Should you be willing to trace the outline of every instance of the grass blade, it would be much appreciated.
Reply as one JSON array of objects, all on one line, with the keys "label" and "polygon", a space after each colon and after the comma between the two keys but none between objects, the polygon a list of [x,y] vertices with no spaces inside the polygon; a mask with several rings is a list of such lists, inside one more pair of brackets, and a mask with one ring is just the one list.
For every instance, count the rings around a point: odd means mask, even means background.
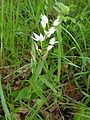
[{"label": "grass blade", "polygon": [[0,76],[0,95],[2,104],[5,114],[6,119],[11,120],[10,114],[7,106],[5,100],[2,88],[1,81],[1,74]]}]

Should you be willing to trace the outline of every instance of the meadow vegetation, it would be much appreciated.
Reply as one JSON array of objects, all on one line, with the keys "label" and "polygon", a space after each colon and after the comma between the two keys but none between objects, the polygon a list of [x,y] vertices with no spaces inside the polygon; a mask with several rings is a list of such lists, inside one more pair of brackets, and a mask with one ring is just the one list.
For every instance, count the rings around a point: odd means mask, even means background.
[{"label": "meadow vegetation", "polygon": [[[2,0],[0,3],[0,24],[1,22],[0,31],[1,31],[0,38],[0,120],[90,120],[90,0]],[[47,22],[46,30],[53,26],[53,22],[58,19],[60,23],[55,27],[53,34],[48,37],[47,36],[41,24],[41,15],[46,15],[48,19],[48,24]],[[38,41],[35,37],[35,33],[39,36],[41,32],[45,36],[44,41]],[[54,44],[50,42],[51,38],[55,38],[53,40]],[[51,45],[51,48],[46,48]]]}]

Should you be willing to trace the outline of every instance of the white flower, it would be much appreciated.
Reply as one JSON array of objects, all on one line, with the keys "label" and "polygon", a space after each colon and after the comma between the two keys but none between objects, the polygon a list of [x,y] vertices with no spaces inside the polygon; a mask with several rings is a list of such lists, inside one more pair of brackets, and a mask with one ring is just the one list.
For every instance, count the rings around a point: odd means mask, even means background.
[{"label": "white flower", "polygon": [[31,37],[36,41],[39,41],[40,40],[40,36],[35,33],[33,33],[34,37],[35,38]]},{"label": "white flower", "polygon": [[58,26],[60,22],[59,23],[59,19],[56,19],[53,24],[53,26]]},{"label": "white flower", "polygon": [[31,37],[36,41],[44,41],[45,37],[40,33],[40,36],[35,33],[33,33],[34,37],[35,38]]},{"label": "white flower", "polygon": [[50,45],[47,47],[47,51],[49,51],[55,46]]},{"label": "white flower", "polygon": [[40,33],[40,41],[44,41],[45,37]]},{"label": "white flower", "polygon": [[46,27],[46,23],[43,21],[41,21],[41,24],[44,29]]},{"label": "white flower", "polygon": [[55,27],[51,27],[47,33],[46,34],[47,37],[49,37],[56,31]]},{"label": "white flower", "polygon": [[51,45],[55,45],[53,44],[57,43],[59,42],[55,41],[55,38],[52,38],[49,43]]},{"label": "white flower", "polygon": [[46,15],[41,15],[42,22],[43,21],[46,23],[48,23],[48,19]]},{"label": "white flower", "polygon": [[41,24],[43,28],[45,28],[47,23],[48,23],[48,19],[46,15],[41,15],[41,20],[42,18]]},{"label": "white flower", "polygon": [[55,41],[55,38],[52,38],[49,43],[49,46],[47,47],[47,51],[49,51],[55,46],[53,45],[59,42]]}]

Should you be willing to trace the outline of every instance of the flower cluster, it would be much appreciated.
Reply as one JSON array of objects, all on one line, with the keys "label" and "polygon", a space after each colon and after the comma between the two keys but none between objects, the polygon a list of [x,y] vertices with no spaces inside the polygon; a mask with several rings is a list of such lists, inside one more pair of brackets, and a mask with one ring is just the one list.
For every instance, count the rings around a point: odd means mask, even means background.
[{"label": "flower cluster", "polygon": [[[56,30],[56,26],[58,26],[60,22],[59,23],[59,19],[56,19],[53,23],[52,27],[49,28],[47,32],[46,27],[48,24],[48,17],[45,15],[41,15],[41,26],[43,27],[45,34],[44,36],[41,32],[40,35],[38,35],[35,33],[33,33],[34,38],[33,36],[32,38],[36,41],[40,41],[42,44],[42,40],[43,41],[47,38],[51,37],[51,36]],[[49,51],[55,46],[53,45],[59,42],[55,41],[55,38],[51,38],[49,42],[49,44],[47,48],[47,51]]]}]

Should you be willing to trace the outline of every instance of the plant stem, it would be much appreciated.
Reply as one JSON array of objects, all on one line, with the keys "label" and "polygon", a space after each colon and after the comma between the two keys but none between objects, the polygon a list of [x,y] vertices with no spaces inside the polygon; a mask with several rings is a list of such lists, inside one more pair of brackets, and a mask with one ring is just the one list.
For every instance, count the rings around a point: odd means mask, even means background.
[{"label": "plant stem", "polygon": [[61,74],[61,63],[62,51],[62,38],[61,33],[62,29],[61,26],[58,26],[57,31],[58,44],[58,69],[57,82],[59,82]]}]

